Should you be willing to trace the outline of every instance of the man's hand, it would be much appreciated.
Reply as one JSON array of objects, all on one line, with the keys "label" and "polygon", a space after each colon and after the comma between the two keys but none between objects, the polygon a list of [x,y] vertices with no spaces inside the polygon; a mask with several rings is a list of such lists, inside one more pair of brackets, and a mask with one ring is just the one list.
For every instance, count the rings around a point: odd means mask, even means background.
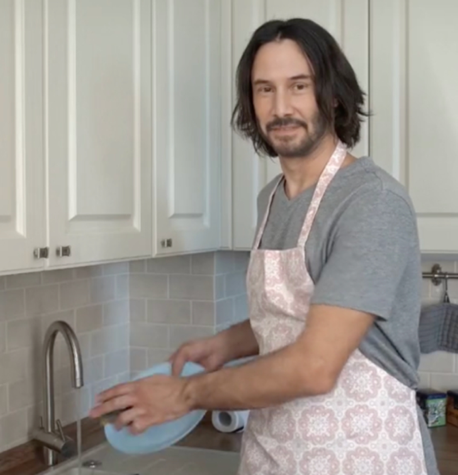
[{"label": "man's hand", "polygon": [[171,376],[158,375],[116,386],[98,395],[97,400],[98,404],[90,413],[90,417],[97,418],[107,413],[117,410],[124,410],[118,417],[115,424],[117,430],[127,425],[132,433],[139,434],[152,426],[177,419],[187,414],[191,410],[190,403],[186,398],[185,389],[186,382],[185,378],[179,378]]},{"label": "man's hand", "polygon": [[187,342],[182,345],[173,353],[169,359],[172,365],[173,376],[179,376],[186,362],[193,362],[199,364],[208,371],[214,371],[222,367],[226,363],[227,355],[227,351],[220,335],[195,340]]},{"label": "man's hand", "polygon": [[174,376],[180,375],[184,365],[188,360],[199,364],[204,367],[207,371],[214,371],[221,368],[225,364],[232,360],[255,355],[259,353],[259,348],[249,321],[246,320],[223,331],[212,337],[191,341],[184,344],[171,356],[169,360],[172,364]]}]

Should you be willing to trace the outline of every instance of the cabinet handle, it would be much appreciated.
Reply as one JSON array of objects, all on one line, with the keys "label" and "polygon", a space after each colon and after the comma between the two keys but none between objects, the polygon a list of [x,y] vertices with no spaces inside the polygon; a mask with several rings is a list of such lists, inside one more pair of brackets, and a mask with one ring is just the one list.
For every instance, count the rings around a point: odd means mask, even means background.
[{"label": "cabinet handle", "polygon": [[67,257],[71,255],[71,247],[69,246],[64,246],[60,247],[57,247],[56,252],[57,257]]},{"label": "cabinet handle", "polygon": [[34,258],[37,259],[47,259],[49,256],[49,249],[48,247],[44,247],[42,248],[35,248],[33,252]]},{"label": "cabinet handle", "polygon": [[173,242],[171,238],[167,238],[169,239],[165,239],[161,240],[161,246],[164,248],[171,248],[173,244]]}]

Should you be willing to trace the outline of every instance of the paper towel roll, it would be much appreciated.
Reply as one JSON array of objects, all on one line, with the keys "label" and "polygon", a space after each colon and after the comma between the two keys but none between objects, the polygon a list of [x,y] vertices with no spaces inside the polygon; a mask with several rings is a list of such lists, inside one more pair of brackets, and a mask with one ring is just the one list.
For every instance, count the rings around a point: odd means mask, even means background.
[{"label": "paper towel roll", "polygon": [[212,421],[213,425],[217,430],[221,432],[228,433],[240,432],[244,430],[248,420],[249,412],[248,410],[244,411],[213,411],[212,416]]}]

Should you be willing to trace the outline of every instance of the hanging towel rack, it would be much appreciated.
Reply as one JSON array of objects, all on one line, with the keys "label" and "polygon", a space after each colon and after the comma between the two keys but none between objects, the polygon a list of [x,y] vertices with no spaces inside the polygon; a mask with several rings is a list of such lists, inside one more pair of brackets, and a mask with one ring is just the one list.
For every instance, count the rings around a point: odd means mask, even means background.
[{"label": "hanging towel rack", "polygon": [[443,272],[441,266],[438,264],[434,264],[432,267],[430,272],[423,272],[422,274],[423,278],[427,278],[431,279],[432,283],[436,286],[441,285],[442,281],[446,281],[450,279],[458,279],[458,273],[448,272]]}]

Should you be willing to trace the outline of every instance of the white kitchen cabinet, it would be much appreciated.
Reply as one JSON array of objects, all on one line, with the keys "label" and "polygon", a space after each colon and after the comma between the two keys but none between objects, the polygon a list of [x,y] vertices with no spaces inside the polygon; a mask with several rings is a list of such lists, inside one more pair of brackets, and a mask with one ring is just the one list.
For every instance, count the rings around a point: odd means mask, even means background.
[{"label": "white kitchen cabinet", "polygon": [[421,248],[424,253],[458,254],[458,95],[456,90],[458,82],[458,66],[454,59],[458,57],[458,36],[456,26],[458,15],[458,2],[454,0],[411,0],[373,0],[370,7],[371,21],[370,55],[371,59],[371,107],[374,113],[370,124],[371,152],[375,160],[407,187],[417,212]]},{"label": "white kitchen cabinet", "polygon": [[458,95],[455,88],[458,83],[458,65],[453,59],[458,57],[458,38],[456,26],[458,15],[458,2],[454,0],[416,0],[412,2],[405,0],[371,1],[371,97],[374,116],[371,121],[371,151],[375,159],[407,187],[417,213],[421,248],[424,253],[458,254]]},{"label": "white kitchen cabinet", "polygon": [[[337,0],[233,0],[232,21],[232,35],[231,76],[235,81],[235,72],[239,59],[253,32],[263,22],[272,19],[287,19],[293,17],[300,17],[312,19],[328,30],[337,40],[346,54],[356,73],[361,86],[368,94],[368,79],[369,62],[368,53],[369,21],[369,0],[348,0],[344,2]],[[256,202],[259,191],[281,171],[277,160],[258,157],[250,143],[234,133],[232,140],[232,213],[226,208],[226,218],[232,225],[232,245],[227,243],[228,247],[240,250],[251,248],[253,241],[257,219],[257,209]],[[367,121],[363,127],[361,141],[352,151],[357,156],[368,155],[368,126]],[[232,88],[232,107],[235,103],[234,87]],[[230,226],[226,221],[224,229],[230,231]],[[226,159],[225,166],[227,171],[229,167]]]},{"label": "white kitchen cabinet", "polygon": [[34,257],[34,250],[46,247],[44,211],[44,169],[42,109],[42,48],[40,2],[36,0],[19,1],[15,0],[1,0],[0,5],[0,273],[11,273],[19,270],[42,268],[44,261]]},{"label": "white kitchen cabinet", "polygon": [[45,103],[47,194],[50,258],[48,263],[53,267],[147,256],[151,254],[151,154],[152,144],[151,95],[152,80],[151,75],[152,52],[151,41],[151,0],[48,0],[45,4],[44,16],[45,58]]},{"label": "white kitchen cabinet", "polygon": [[221,0],[153,0],[153,121],[154,125],[153,148],[154,203],[153,220],[153,255],[177,254],[218,249],[220,245],[220,223],[221,189],[220,182],[221,146]]}]

